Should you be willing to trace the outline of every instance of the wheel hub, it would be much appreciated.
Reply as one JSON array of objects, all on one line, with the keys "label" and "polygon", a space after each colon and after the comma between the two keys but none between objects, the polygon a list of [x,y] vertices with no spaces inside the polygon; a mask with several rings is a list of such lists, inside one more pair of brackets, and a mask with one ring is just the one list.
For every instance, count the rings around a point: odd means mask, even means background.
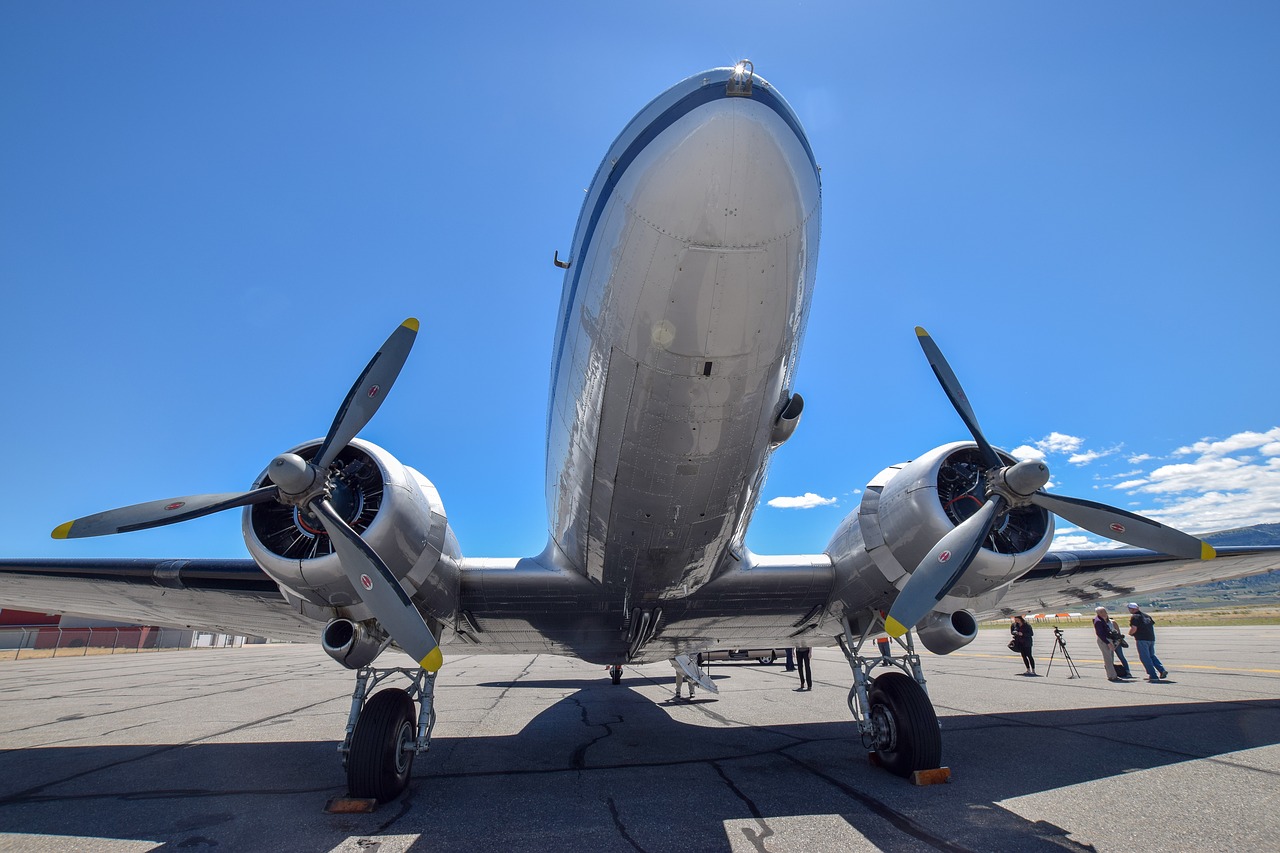
[{"label": "wheel hub", "polygon": [[892,752],[897,745],[897,726],[893,715],[884,705],[876,705],[872,707],[870,718],[873,724],[873,730],[874,746],[877,751]]}]

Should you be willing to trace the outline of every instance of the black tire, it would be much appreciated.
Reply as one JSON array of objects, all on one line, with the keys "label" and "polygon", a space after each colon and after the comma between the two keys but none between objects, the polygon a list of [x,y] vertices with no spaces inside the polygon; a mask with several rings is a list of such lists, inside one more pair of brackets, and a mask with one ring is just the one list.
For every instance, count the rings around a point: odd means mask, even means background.
[{"label": "black tire", "polygon": [[875,678],[869,697],[872,719],[876,721],[878,730],[875,749],[883,767],[898,776],[907,777],[914,771],[932,769],[941,766],[941,734],[936,714],[926,693],[914,679],[901,672],[890,672]]},{"label": "black tire", "polygon": [[415,741],[417,736],[415,707],[407,692],[398,688],[390,688],[379,692],[366,702],[358,718],[353,735],[348,761],[348,784],[350,796],[356,798],[374,798],[381,804],[396,798],[407,786],[415,753],[401,748],[404,743]]},{"label": "black tire", "polygon": [[770,655],[757,658],[758,662],[763,665],[770,665],[775,662],[776,658],[776,654],[771,653]]},{"label": "black tire", "polygon": [[620,684],[622,673],[621,667],[615,667],[610,669],[610,675],[612,684],[616,685]]}]

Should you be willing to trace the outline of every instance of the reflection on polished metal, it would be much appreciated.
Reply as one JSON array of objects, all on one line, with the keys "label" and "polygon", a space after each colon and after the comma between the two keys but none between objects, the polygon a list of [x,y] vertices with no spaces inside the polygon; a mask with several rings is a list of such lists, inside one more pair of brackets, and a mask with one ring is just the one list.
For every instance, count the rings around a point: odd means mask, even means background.
[{"label": "reflection on polished metal", "polygon": [[[755,555],[744,544],[772,454],[797,432],[804,401],[793,388],[814,286],[821,224],[821,175],[807,136],[787,101],[745,61],[682,80],[645,106],[608,149],[587,192],[567,259],[552,256],[564,276],[551,353],[545,477],[549,538],[542,552],[518,558],[464,558],[436,485],[388,451],[355,437],[377,410],[407,360],[419,323],[407,319],[390,336],[351,385],[325,437],[281,454],[247,492],[168,499],[78,519],[55,529],[55,538],[122,532],[241,506],[250,561],[7,561],[0,590],[6,604],[143,621],[165,621],[312,642],[358,673],[345,746],[353,795],[386,800],[404,790],[411,755],[426,748],[434,721],[434,675],[409,669],[410,687],[370,692],[387,671],[372,666],[389,641],[432,674],[443,663],[441,644],[475,654],[554,653],[609,667],[619,681],[622,665],[673,660],[681,672],[714,690],[692,661],[702,651],[843,645],[854,674],[850,705],[866,745],[900,776],[937,766],[940,747],[911,628],[929,650],[949,654],[976,640],[976,621],[1020,608],[1069,607],[1121,585],[1131,593],[1264,570],[1274,564],[1274,552],[1227,548],[1228,559],[1206,564],[1208,545],[1122,511],[1044,493],[1048,469],[1010,457],[988,444],[960,384],[931,338],[918,327],[916,339],[973,440],[935,447],[877,474],[821,553],[775,556]],[[1103,555],[1050,553],[1054,513],[1132,544],[1166,548],[1179,558],[1128,549]],[[903,653],[862,656],[866,641],[889,631]],[[423,417],[440,417],[441,401],[432,398]]]}]

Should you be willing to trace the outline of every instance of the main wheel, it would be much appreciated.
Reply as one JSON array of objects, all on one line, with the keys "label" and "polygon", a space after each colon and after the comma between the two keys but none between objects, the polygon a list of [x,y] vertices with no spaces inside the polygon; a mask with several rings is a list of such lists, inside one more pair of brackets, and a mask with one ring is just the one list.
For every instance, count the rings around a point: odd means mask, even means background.
[{"label": "main wheel", "polygon": [[359,715],[352,739],[348,761],[348,784],[350,796],[358,798],[376,798],[379,803],[388,802],[400,794],[407,786],[415,753],[412,748],[417,736],[415,707],[407,692],[398,688],[390,688],[379,692],[367,701]]},{"label": "main wheel", "polygon": [[872,720],[875,724],[875,749],[884,767],[896,775],[907,778],[914,771],[935,768],[941,766],[941,734],[936,714],[926,693],[914,679],[901,672],[890,672],[875,678],[869,697]]},{"label": "main wheel", "polygon": [[622,673],[622,666],[612,666],[609,671],[610,671],[611,682],[615,685],[620,684]]}]

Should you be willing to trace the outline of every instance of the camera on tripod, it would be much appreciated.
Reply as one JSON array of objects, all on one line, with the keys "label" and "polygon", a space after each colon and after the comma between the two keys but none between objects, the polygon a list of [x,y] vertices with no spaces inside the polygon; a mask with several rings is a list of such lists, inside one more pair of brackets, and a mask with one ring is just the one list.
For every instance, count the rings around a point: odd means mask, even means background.
[{"label": "camera on tripod", "polygon": [[1080,678],[1079,672],[1067,649],[1062,630],[1058,627],[1054,626],[1053,631],[1055,638],[1054,648],[1051,653],[1050,658],[1049,665],[1046,669],[1046,676],[1051,670],[1054,658],[1057,652],[1061,650],[1063,658],[1068,668],[1069,673],[1068,678]]}]

